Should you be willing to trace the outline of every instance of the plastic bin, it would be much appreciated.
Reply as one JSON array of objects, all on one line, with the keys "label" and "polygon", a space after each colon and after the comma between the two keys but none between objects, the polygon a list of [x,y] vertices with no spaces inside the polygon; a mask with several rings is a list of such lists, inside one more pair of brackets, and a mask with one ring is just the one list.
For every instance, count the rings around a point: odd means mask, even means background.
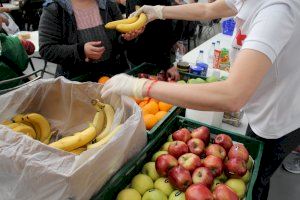
[{"label": "plastic bin", "polygon": [[221,133],[225,133],[231,136],[233,140],[244,144],[248,150],[250,154],[255,161],[254,162],[251,179],[248,184],[248,190],[245,199],[248,200],[252,200],[252,191],[258,172],[261,158],[263,150],[263,143],[259,141],[243,135],[221,129],[191,120],[185,118],[180,116],[177,116],[167,123],[164,128],[159,131],[155,133],[155,137],[137,156],[132,159],[107,182],[101,189],[98,193],[94,195],[92,199],[97,200],[114,200],[119,192],[131,183],[132,178],[142,170],[143,166],[146,162],[150,161],[154,153],[158,151],[163,144],[167,141],[168,136],[177,130],[184,127],[186,128],[193,129],[203,125],[208,127],[210,129],[212,138],[216,135]]},{"label": "plastic bin", "polygon": [[222,23],[222,30],[223,34],[227,35],[232,36],[235,28],[235,24],[236,24],[233,18],[229,18],[231,19],[224,20]]}]

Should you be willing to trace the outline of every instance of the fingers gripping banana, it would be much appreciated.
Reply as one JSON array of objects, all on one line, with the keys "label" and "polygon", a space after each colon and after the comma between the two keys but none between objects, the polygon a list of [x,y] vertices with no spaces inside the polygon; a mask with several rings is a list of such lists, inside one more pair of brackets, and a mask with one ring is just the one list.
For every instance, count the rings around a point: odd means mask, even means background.
[{"label": "fingers gripping banana", "polygon": [[134,16],[136,17],[132,17],[125,19],[119,20],[110,22],[105,25],[105,28],[110,29],[115,29],[117,25],[122,24],[130,24],[136,22],[138,19],[138,17]]},{"label": "fingers gripping banana", "polygon": [[108,142],[122,127],[122,125],[117,126],[114,130],[113,130],[105,137],[99,141],[93,144],[88,145],[87,148],[88,149],[96,148],[100,147]]},{"label": "fingers gripping banana", "polygon": [[79,133],[75,135],[71,136],[65,137],[57,141],[50,144],[49,145],[49,146],[63,150],[67,151],[71,151],[85,145],[91,141],[96,137],[96,130],[94,126],[90,126],[90,127]]},{"label": "fingers gripping banana", "polygon": [[49,138],[50,134],[51,131],[49,122],[46,119],[46,118],[39,114],[35,113],[33,113],[25,115],[22,119],[33,124],[34,127],[37,133],[37,139],[38,139],[42,142],[43,142]]},{"label": "fingers gripping banana", "polygon": [[136,22],[129,24],[120,24],[116,26],[116,28],[119,32],[126,33],[131,32],[131,31],[139,29],[146,25],[147,21],[147,16],[143,13],[142,12],[139,16],[138,20]]},{"label": "fingers gripping banana", "polygon": [[20,124],[20,125],[12,129],[14,130],[14,131],[23,133],[28,136],[34,139],[36,138],[36,133],[33,128],[29,126],[24,124]]}]

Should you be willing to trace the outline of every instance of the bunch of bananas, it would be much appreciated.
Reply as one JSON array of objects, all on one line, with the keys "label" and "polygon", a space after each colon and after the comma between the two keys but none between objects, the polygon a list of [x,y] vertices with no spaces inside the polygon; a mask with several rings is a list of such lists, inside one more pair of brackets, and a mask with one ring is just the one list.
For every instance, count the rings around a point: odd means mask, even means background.
[{"label": "bunch of bananas", "polygon": [[115,29],[120,32],[125,33],[131,32],[132,31],[137,30],[141,28],[146,25],[147,21],[147,16],[143,13],[141,13],[138,17],[136,16],[125,19],[114,21],[110,22],[105,25],[105,28],[110,29]]},{"label": "bunch of bananas", "polygon": [[5,125],[18,133],[21,133],[26,135],[34,139],[36,139],[40,141],[45,144],[49,144],[51,137],[51,130],[50,125],[46,118],[40,114],[36,113],[29,113],[29,114],[22,115],[24,114],[18,114],[13,117],[12,120],[6,120],[1,124]]},{"label": "bunch of bananas", "polygon": [[93,99],[91,102],[95,109],[96,109],[96,113],[94,117],[93,122],[89,124],[89,127],[84,130],[62,138],[54,142],[49,144],[51,137],[51,132],[50,125],[46,118],[39,114],[35,113],[25,114],[27,115],[18,114],[12,118],[12,121],[6,119],[2,124],[7,126],[13,129],[14,131],[22,133],[34,139],[40,140],[42,142],[52,147],[73,153],[78,155],[87,149],[98,148],[105,144],[121,129],[122,125],[118,125],[115,129],[111,130],[115,112],[112,106],[108,104],[104,104],[97,99]]}]

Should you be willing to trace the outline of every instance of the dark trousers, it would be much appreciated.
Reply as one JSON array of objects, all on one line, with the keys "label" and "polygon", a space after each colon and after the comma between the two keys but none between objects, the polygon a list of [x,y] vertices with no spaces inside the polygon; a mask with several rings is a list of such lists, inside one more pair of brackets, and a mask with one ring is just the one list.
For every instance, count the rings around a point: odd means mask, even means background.
[{"label": "dark trousers", "polygon": [[249,125],[248,127],[246,135],[261,141],[264,142],[264,149],[261,160],[259,172],[253,190],[253,195],[252,193],[253,200],[267,200],[268,196],[269,189],[270,183],[270,179],[273,174],[278,168],[281,164],[285,157],[295,149],[300,143],[300,128],[278,139],[265,139],[258,136],[251,129]]}]

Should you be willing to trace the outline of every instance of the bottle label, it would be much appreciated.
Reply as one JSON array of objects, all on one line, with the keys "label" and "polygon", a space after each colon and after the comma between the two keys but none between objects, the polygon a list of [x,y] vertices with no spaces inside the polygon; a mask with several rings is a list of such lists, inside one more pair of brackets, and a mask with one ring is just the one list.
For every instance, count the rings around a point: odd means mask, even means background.
[{"label": "bottle label", "polygon": [[215,50],[214,53],[214,54],[213,68],[219,69],[220,67],[220,57],[221,51],[219,50]]}]

